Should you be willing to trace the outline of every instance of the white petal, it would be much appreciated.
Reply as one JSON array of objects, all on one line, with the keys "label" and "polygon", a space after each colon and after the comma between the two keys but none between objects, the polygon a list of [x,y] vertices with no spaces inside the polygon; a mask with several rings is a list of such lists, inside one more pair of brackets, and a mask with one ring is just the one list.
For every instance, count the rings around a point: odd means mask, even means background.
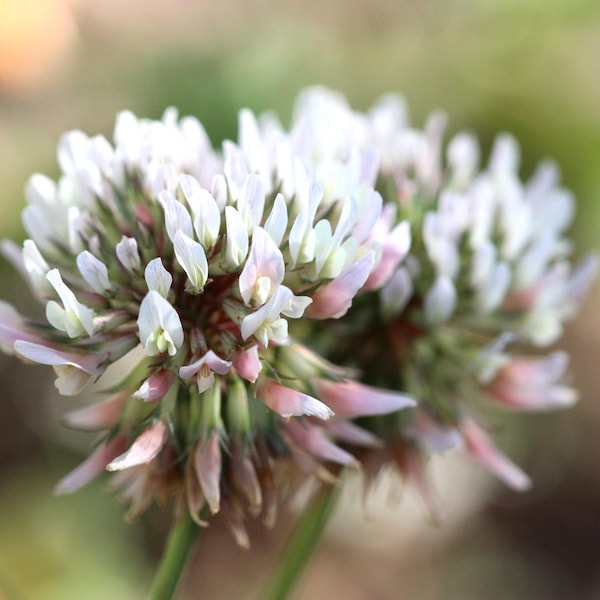
[{"label": "white petal", "polygon": [[520,160],[520,150],[515,138],[508,134],[501,134],[495,139],[490,159],[490,170],[496,174],[501,175],[513,174],[518,171]]},{"label": "white petal", "polygon": [[278,193],[274,201],[273,207],[264,225],[264,229],[268,232],[274,242],[278,247],[280,246],[288,224],[288,214],[285,199],[281,193]]},{"label": "white petal", "polygon": [[242,153],[237,145],[232,142],[225,140],[223,144],[224,163],[223,168],[230,194],[233,199],[237,201],[239,197],[241,189],[249,173],[246,162]]},{"label": "white petal", "polygon": [[161,258],[156,258],[149,262],[145,269],[144,275],[149,291],[157,291],[162,296],[166,298],[170,289],[173,280],[172,276],[164,267]]},{"label": "white petal", "polygon": [[399,314],[405,307],[412,296],[413,292],[413,286],[412,279],[408,271],[405,267],[400,267],[392,276],[382,289],[380,295],[381,304],[383,313],[386,318],[390,318]]},{"label": "white petal", "polygon": [[473,253],[470,277],[471,284],[475,286],[479,286],[483,285],[493,268],[496,260],[496,247],[490,240],[485,240],[476,247]]},{"label": "white petal", "polygon": [[90,381],[92,376],[76,367],[69,365],[56,365],[53,368],[57,377],[54,383],[55,386],[61,395],[70,396],[79,394]]},{"label": "white petal", "polygon": [[479,147],[476,139],[473,135],[465,133],[459,133],[452,139],[448,145],[447,156],[447,161],[452,171],[454,183],[460,186],[467,185],[473,177],[477,169],[479,162]]},{"label": "white petal", "polygon": [[237,206],[238,210],[246,222],[248,230],[251,231],[253,227],[258,225],[262,222],[265,200],[265,194],[264,187],[260,179],[257,175],[251,174],[246,177],[238,199]]},{"label": "white petal", "polygon": [[78,255],[76,260],[80,273],[93,290],[99,294],[103,294],[112,288],[108,275],[108,271],[106,265],[90,252],[86,250]]},{"label": "white petal", "polygon": [[[264,304],[270,295],[283,280],[285,267],[283,257],[280,250],[267,232],[262,227],[255,227],[253,232],[251,249],[247,260],[239,278],[239,287],[242,298],[248,306],[253,299],[259,305]],[[259,280],[267,278],[268,286],[266,298],[260,293]]]},{"label": "white petal", "polygon": [[292,296],[289,300],[284,306],[280,313],[291,318],[301,318],[303,315],[307,307],[313,302],[312,298],[305,296]]},{"label": "white petal", "polygon": [[193,219],[193,225],[199,242],[206,248],[212,247],[218,238],[221,222],[221,212],[218,203],[209,192],[201,187],[197,179],[189,175],[183,174],[179,176],[179,183],[186,199],[192,211]]},{"label": "white petal", "polygon": [[159,194],[160,202],[165,214],[165,224],[168,236],[172,242],[176,232],[180,230],[189,237],[193,237],[193,232],[192,221],[189,213],[183,205],[170,192],[164,191]]},{"label": "white petal", "polygon": [[227,234],[226,257],[227,264],[232,267],[236,267],[240,266],[247,256],[249,243],[247,230],[240,214],[235,208],[228,206],[225,208],[226,230]]},{"label": "white petal", "polygon": [[137,322],[139,331],[140,340],[144,348],[145,353],[149,356],[153,356],[161,352],[167,351],[172,357],[183,344],[184,338],[183,329],[178,315],[174,308],[156,291],[150,291],[144,298],[141,304]]},{"label": "white petal", "polygon": [[218,174],[214,176],[211,187],[211,195],[215,200],[219,208],[220,212],[223,212],[227,203],[228,199],[228,194],[227,183],[225,178],[222,174]]},{"label": "white petal", "polygon": [[137,242],[135,238],[123,236],[120,242],[117,244],[115,249],[118,259],[125,268],[130,272],[141,268],[141,260],[139,255]]},{"label": "white petal", "polygon": [[54,318],[54,322],[50,321],[54,326],[61,330],[66,332],[71,337],[76,337],[80,335],[85,331],[90,335],[94,334],[93,313],[89,308],[78,302],[74,294],[64,283],[58,269],[53,269],[47,273],[46,277],[58,294],[63,304],[63,314],[59,318],[57,309],[61,309],[56,303],[51,301],[47,304],[52,308],[47,308],[47,317],[50,311],[50,318]]},{"label": "white petal", "polygon": [[478,290],[477,298],[477,302],[479,310],[484,313],[488,313],[497,309],[504,299],[509,289],[511,282],[512,274],[510,266],[504,262],[500,262],[495,266],[488,279]]},{"label": "white petal", "polygon": [[447,321],[452,315],[456,306],[457,296],[455,287],[450,278],[444,275],[440,275],[436,280],[427,293],[425,297],[424,304],[425,315],[428,323],[432,326],[438,325]]},{"label": "white petal", "polygon": [[199,293],[203,289],[208,277],[208,265],[203,246],[187,236],[181,231],[177,231],[174,240],[174,248],[177,260],[188,276],[189,283],[186,289],[195,293]]},{"label": "white petal", "polygon": [[291,299],[293,294],[290,289],[284,286],[279,286],[274,294],[269,301],[257,310],[243,318],[241,325],[241,333],[244,340],[248,339],[252,335],[266,322],[272,322],[277,320],[282,310],[288,303]]}]

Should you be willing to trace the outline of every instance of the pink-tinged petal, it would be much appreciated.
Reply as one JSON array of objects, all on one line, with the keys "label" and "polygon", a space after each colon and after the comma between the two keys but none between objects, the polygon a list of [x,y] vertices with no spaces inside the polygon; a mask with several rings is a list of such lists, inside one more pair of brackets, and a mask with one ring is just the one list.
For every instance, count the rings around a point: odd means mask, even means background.
[{"label": "pink-tinged petal", "polygon": [[571,406],[579,399],[575,389],[557,383],[563,376],[568,364],[568,355],[563,352],[555,352],[542,359],[517,358],[499,369],[494,379],[486,389],[494,399],[511,408],[530,410],[549,410]]},{"label": "pink-tinged petal", "polygon": [[473,459],[481,464],[510,487],[518,491],[527,491],[531,486],[531,480],[516,464],[511,461],[494,446],[490,438],[483,429],[470,419],[465,419],[460,425],[460,429],[463,435],[467,450]]},{"label": "pink-tinged petal", "polygon": [[244,497],[248,505],[249,510],[253,516],[259,516],[262,506],[262,494],[260,485],[256,470],[253,461],[250,456],[250,451],[245,448],[238,435],[231,440],[231,453],[232,459],[229,464],[229,468],[230,482],[233,488]]},{"label": "pink-tinged petal", "polygon": [[600,267],[600,257],[596,254],[590,254],[577,263],[574,270],[570,276],[567,285],[567,293],[570,298],[578,302],[582,300],[597,277]]},{"label": "pink-tinged petal", "polygon": [[352,381],[342,382],[335,382],[317,378],[313,383],[318,396],[341,417],[353,417],[385,414],[415,406],[416,402],[409,396],[395,392],[375,388]]},{"label": "pink-tinged petal", "polygon": [[234,538],[236,542],[242,549],[246,550],[250,549],[250,540],[244,522],[243,511],[239,505],[239,503],[235,501],[235,497],[225,497],[221,504],[221,516]]},{"label": "pink-tinged petal", "polygon": [[258,346],[254,345],[246,350],[237,350],[233,357],[233,365],[241,377],[252,383],[255,382],[262,368],[262,364],[259,357]]},{"label": "pink-tinged petal", "polygon": [[321,427],[331,435],[336,440],[349,444],[361,447],[376,448],[382,446],[382,441],[376,436],[370,432],[356,425],[350,421],[334,418],[322,423]]},{"label": "pink-tinged petal", "polygon": [[126,394],[120,393],[115,395],[106,401],[75,411],[69,413],[63,417],[62,421],[68,427],[75,429],[86,431],[93,431],[105,429],[109,429],[117,423],[124,405],[127,398]]},{"label": "pink-tinged petal", "polygon": [[373,234],[382,212],[383,200],[380,194],[374,190],[370,190],[367,198],[365,199],[362,214],[352,233],[359,243],[361,243]]},{"label": "pink-tinged petal", "polygon": [[145,402],[156,402],[164,397],[173,383],[175,378],[174,374],[169,369],[159,369],[153,373],[145,380],[137,391],[133,395],[133,397],[143,400]]},{"label": "pink-tinged petal", "polygon": [[21,340],[33,343],[43,342],[43,338],[33,332],[27,330],[26,321],[13,306],[3,301],[0,301],[0,348],[7,353],[13,353],[14,349],[14,345],[17,340]]},{"label": "pink-tinged petal", "polygon": [[200,513],[206,503],[205,499],[195,472],[195,467],[192,455],[190,456],[186,463],[184,479],[185,493],[185,497],[189,513],[191,517],[199,526],[204,527],[208,526],[207,522],[200,519]]},{"label": "pink-tinged petal", "polygon": [[430,479],[428,475],[428,471],[423,453],[411,445],[401,442],[393,448],[393,453],[394,459],[401,473],[408,483],[413,486],[422,499],[432,518],[437,520],[440,510],[440,501],[434,490]]},{"label": "pink-tinged petal", "polygon": [[54,491],[55,494],[71,493],[84,486],[102,472],[103,472],[108,464],[123,451],[127,443],[126,434],[121,434],[105,444],[100,446],[81,464],[67,475],[55,486]]},{"label": "pink-tinged petal", "polygon": [[213,429],[206,440],[201,440],[196,447],[195,456],[195,466],[196,472],[201,488],[212,514],[219,512],[220,508],[220,484],[222,464],[222,458],[218,431]]},{"label": "pink-tinged petal", "polygon": [[305,394],[284,386],[274,381],[267,379],[262,379],[259,383],[256,392],[257,397],[261,400],[271,409],[284,417],[307,415],[314,416],[324,420],[330,418],[334,413],[330,408],[317,399]]},{"label": "pink-tinged petal", "polygon": [[335,279],[325,285],[312,295],[313,303],[307,307],[305,314],[308,318],[319,319],[338,318],[344,315],[351,306],[353,298],[366,281],[374,265],[375,255],[374,251],[370,251]]},{"label": "pink-tinged petal", "polygon": [[441,425],[428,413],[423,410],[416,410],[412,416],[412,420],[404,429],[404,434],[407,439],[416,441],[418,444],[423,445],[431,452],[436,453],[441,453],[455,448],[462,447],[463,441],[461,433],[455,427],[445,427]]},{"label": "pink-tinged petal", "polygon": [[104,368],[103,364],[106,359],[106,354],[82,354],[65,352],[54,349],[44,345],[23,340],[19,340],[14,343],[14,348],[17,353],[23,357],[37,363],[54,366],[67,365],[73,366],[91,375],[98,375],[103,372]]},{"label": "pink-tinged petal", "polygon": [[210,350],[196,361],[186,366],[181,367],[179,371],[179,376],[184,379],[191,377],[199,372],[204,364],[208,366],[210,370],[219,375],[226,375],[229,371],[232,365],[232,361],[227,361],[221,358],[211,350]]},{"label": "pink-tinged petal", "polygon": [[321,429],[307,422],[303,421],[290,420],[289,422],[282,424],[282,428],[292,439],[296,444],[309,453],[322,459],[345,465],[350,465],[357,466],[358,462],[354,456],[338,447],[324,436]]},{"label": "pink-tinged petal", "polygon": [[405,221],[396,226],[388,235],[383,243],[381,259],[375,268],[368,277],[363,287],[363,291],[377,289],[384,285],[390,278],[397,267],[406,256],[409,250],[411,242],[410,225]]},{"label": "pink-tinged petal", "polygon": [[167,437],[167,429],[165,425],[162,421],[158,421],[153,425],[147,429],[136,439],[131,447],[127,451],[110,462],[105,468],[109,471],[118,471],[132,467],[148,463],[157,456],[164,445]]},{"label": "pink-tinged petal", "polygon": [[152,468],[148,465],[142,465],[123,471],[117,473],[112,479],[110,484],[113,489],[119,489],[120,493],[120,499],[129,505],[125,518],[129,522],[135,521],[152,503],[156,499],[161,502],[159,495],[162,491],[163,496],[168,484],[162,480],[163,474]]},{"label": "pink-tinged petal", "polygon": [[12,241],[10,240],[0,240],[0,252],[6,260],[10,262],[15,269],[19,272],[23,279],[28,280],[28,272],[25,265],[22,248]]}]

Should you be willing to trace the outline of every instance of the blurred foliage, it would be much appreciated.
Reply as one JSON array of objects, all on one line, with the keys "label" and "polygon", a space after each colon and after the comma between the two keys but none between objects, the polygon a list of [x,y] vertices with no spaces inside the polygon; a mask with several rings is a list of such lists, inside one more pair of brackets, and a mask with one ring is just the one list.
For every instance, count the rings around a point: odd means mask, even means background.
[{"label": "blurred foliage", "polygon": [[0,498],[0,522],[2,530],[2,543],[0,547],[0,591],[4,590],[10,599],[61,600],[80,598],[103,600],[110,598],[142,598],[151,576],[140,552],[139,529],[124,526],[120,507],[106,500],[98,485],[92,485],[78,496],[53,497],[51,491],[57,472],[53,469],[47,470],[35,460],[17,465],[2,477],[2,494]]}]

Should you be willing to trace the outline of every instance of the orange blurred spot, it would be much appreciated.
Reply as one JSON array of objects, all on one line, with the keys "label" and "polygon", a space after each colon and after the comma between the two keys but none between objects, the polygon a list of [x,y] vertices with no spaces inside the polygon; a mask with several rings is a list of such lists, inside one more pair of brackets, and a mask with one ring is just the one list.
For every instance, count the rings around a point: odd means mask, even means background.
[{"label": "orange blurred spot", "polygon": [[72,16],[70,3],[65,0],[0,0],[0,90],[25,91],[49,80],[64,60],[68,50],[75,38],[75,26]]}]

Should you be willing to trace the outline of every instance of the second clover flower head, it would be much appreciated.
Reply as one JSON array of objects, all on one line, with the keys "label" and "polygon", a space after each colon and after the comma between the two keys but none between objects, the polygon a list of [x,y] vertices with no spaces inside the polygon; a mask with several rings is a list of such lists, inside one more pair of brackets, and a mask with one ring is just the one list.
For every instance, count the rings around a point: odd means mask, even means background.
[{"label": "second clover flower head", "polygon": [[[424,456],[448,449],[448,439],[513,487],[524,490],[529,483],[525,474],[501,454],[474,417],[485,399],[516,409],[545,410],[568,406],[576,402],[576,392],[562,382],[569,358],[559,351],[542,358],[543,348],[557,341],[565,321],[573,316],[597,269],[597,256],[588,256],[573,266],[570,259],[574,244],[565,236],[574,214],[573,195],[559,185],[558,170],[551,162],[542,163],[527,182],[519,177],[519,145],[506,133],[497,137],[487,164],[480,167],[480,149],[474,135],[459,132],[443,150],[444,118],[438,114],[431,115],[422,131],[410,125],[403,100],[387,96],[366,113],[354,113],[341,97],[319,88],[305,92],[299,106],[300,120],[310,121],[314,113],[338,116],[330,126],[345,120],[344,130],[380,155],[376,189],[383,195],[383,213],[372,233],[382,242],[381,259],[363,287],[377,293],[362,295],[339,330],[350,342],[335,347],[331,356],[340,363],[360,364],[366,381],[405,391],[418,402],[416,408],[393,418],[373,424],[373,431],[387,440],[377,458],[364,457],[366,464],[382,465],[389,459],[423,490]],[[337,148],[332,156],[343,155],[343,148]],[[403,256],[388,265],[388,257]]]}]

